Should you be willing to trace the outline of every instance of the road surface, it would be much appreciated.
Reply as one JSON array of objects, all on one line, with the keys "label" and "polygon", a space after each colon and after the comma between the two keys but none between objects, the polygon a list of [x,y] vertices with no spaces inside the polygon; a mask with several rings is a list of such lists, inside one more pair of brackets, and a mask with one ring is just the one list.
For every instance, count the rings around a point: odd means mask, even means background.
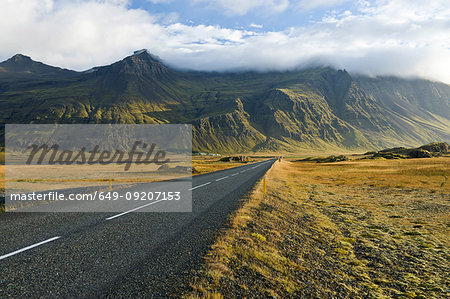
[{"label": "road surface", "polygon": [[0,298],[16,297],[105,297],[109,298],[128,297],[151,297],[156,298],[178,296],[187,289],[186,278],[192,270],[200,266],[203,258],[214,241],[220,229],[224,227],[227,217],[238,205],[239,201],[267,171],[276,160],[274,159],[193,177],[192,185],[193,213],[137,213],[133,211],[122,213],[6,213],[0,214]]}]

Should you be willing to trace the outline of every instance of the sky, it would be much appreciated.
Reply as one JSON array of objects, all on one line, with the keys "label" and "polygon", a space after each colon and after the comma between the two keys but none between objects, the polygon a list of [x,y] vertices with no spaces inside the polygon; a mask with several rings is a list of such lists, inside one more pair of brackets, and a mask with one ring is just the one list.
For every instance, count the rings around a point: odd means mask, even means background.
[{"label": "sky", "polygon": [[406,77],[422,77],[450,83],[450,0],[257,0],[0,0],[0,61],[19,53],[30,56],[35,60],[48,64],[76,70],[85,70],[95,66],[110,64],[132,54],[134,50],[147,49],[171,66],[179,68],[211,71],[250,70],[283,70],[326,65],[372,76],[383,75],[394,75]]}]

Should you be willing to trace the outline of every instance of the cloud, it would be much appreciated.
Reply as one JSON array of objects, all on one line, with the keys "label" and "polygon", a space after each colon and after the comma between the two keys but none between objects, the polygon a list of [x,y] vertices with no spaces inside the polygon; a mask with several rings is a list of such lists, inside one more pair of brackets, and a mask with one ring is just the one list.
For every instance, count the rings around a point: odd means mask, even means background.
[{"label": "cloud", "polygon": [[220,10],[232,15],[245,15],[253,10],[263,9],[267,12],[274,13],[278,13],[282,12],[288,8],[289,4],[289,0],[191,0],[192,3],[196,4],[203,3],[207,3],[208,7]]},{"label": "cloud", "polygon": [[0,39],[2,43],[0,58],[5,59],[16,53],[26,54],[37,60],[54,65],[80,70],[111,63],[128,55],[137,49],[146,48],[175,67],[208,70],[250,69],[255,70],[284,70],[314,64],[326,64],[353,72],[374,75],[420,76],[450,82],[450,9],[445,1],[438,0],[425,2],[414,0],[380,0],[373,4],[365,4],[353,11],[330,12],[318,22],[305,26],[291,28],[281,31],[267,31],[224,28],[220,26],[192,25],[177,23],[176,15],[167,18],[170,22],[161,17],[140,9],[132,9],[127,1],[86,1],[17,0],[0,2]]},{"label": "cloud", "polygon": [[259,29],[263,28],[263,25],[259,24],[251,23],[249,26],[253,28]]},{"label": "cloud", "polygon": [[2,43],[0,55],[4,57],[16,53],[21,53],[29,55],[35,59],[63,67],[79,69],[88,68],[95,65],[107,63],[129,54],[134,49],[139,49],[157,39],[164,30],[162,26],[156,23],[157,18],[150,15],[145,10],[128,9],[126,1],[72,1],[59,2],[48,0],[15,0],[15,1],[0,1],[0,39]]}]

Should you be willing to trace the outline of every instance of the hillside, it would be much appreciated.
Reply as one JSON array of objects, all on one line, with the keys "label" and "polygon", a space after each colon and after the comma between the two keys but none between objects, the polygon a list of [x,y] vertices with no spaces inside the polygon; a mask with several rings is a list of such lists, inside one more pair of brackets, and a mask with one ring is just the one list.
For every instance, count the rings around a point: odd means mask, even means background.
[{"label": "hillside", "polygon": [[450,141],[450,85],[423,80],[409,80],[391,77],[372,78],[360,76],[352,76],[344,70],[335,70],[327,67],[285,72],[258,73],[254,72],[228,73],[214,73],[181,71],[170,68],[146,51],[138,51],[133,55],[108,66],[97,67],[81,73],[51,67],[20,54],[0,64],[0,118],[2,123],[192,123],[194,128],[193,146],[195,150],[213,152],[292,150],[303,148],[330,149],[342,148],[351,149],[375,149],[398,146],[415,146],[435,141]]},{"label": "hillside", "polygon": [[13,77],[20,78],[25,78],[30,79],[34,77],[54,77],[58,78],[74,76],[77,75],[77,72],[47,65],[40,62],[33,61],[30,57],[21,54],[17,54],[5,61],[0,63],[0,78],[9,78]]}]

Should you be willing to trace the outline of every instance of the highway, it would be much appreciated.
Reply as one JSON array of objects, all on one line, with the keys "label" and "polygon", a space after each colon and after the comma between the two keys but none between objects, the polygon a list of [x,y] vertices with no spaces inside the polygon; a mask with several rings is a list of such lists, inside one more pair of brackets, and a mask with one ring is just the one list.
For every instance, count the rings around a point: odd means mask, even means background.
[{"label": "highway", "polygon": [[137,208],[141,211],[151,207],[142,205],[131,210],[119,213],[0,213],[0,298],[52,297],[129,298],[145,297],[150,298],[177,297],[188,288],[186,279],[192,270],[200,267],[202,260],[222,228],[226,225],[227,218],[238,206],[240,200],[267,171],[277,159],[273,159],[192,177],[192,212],[180,213],[138,213]]}]

